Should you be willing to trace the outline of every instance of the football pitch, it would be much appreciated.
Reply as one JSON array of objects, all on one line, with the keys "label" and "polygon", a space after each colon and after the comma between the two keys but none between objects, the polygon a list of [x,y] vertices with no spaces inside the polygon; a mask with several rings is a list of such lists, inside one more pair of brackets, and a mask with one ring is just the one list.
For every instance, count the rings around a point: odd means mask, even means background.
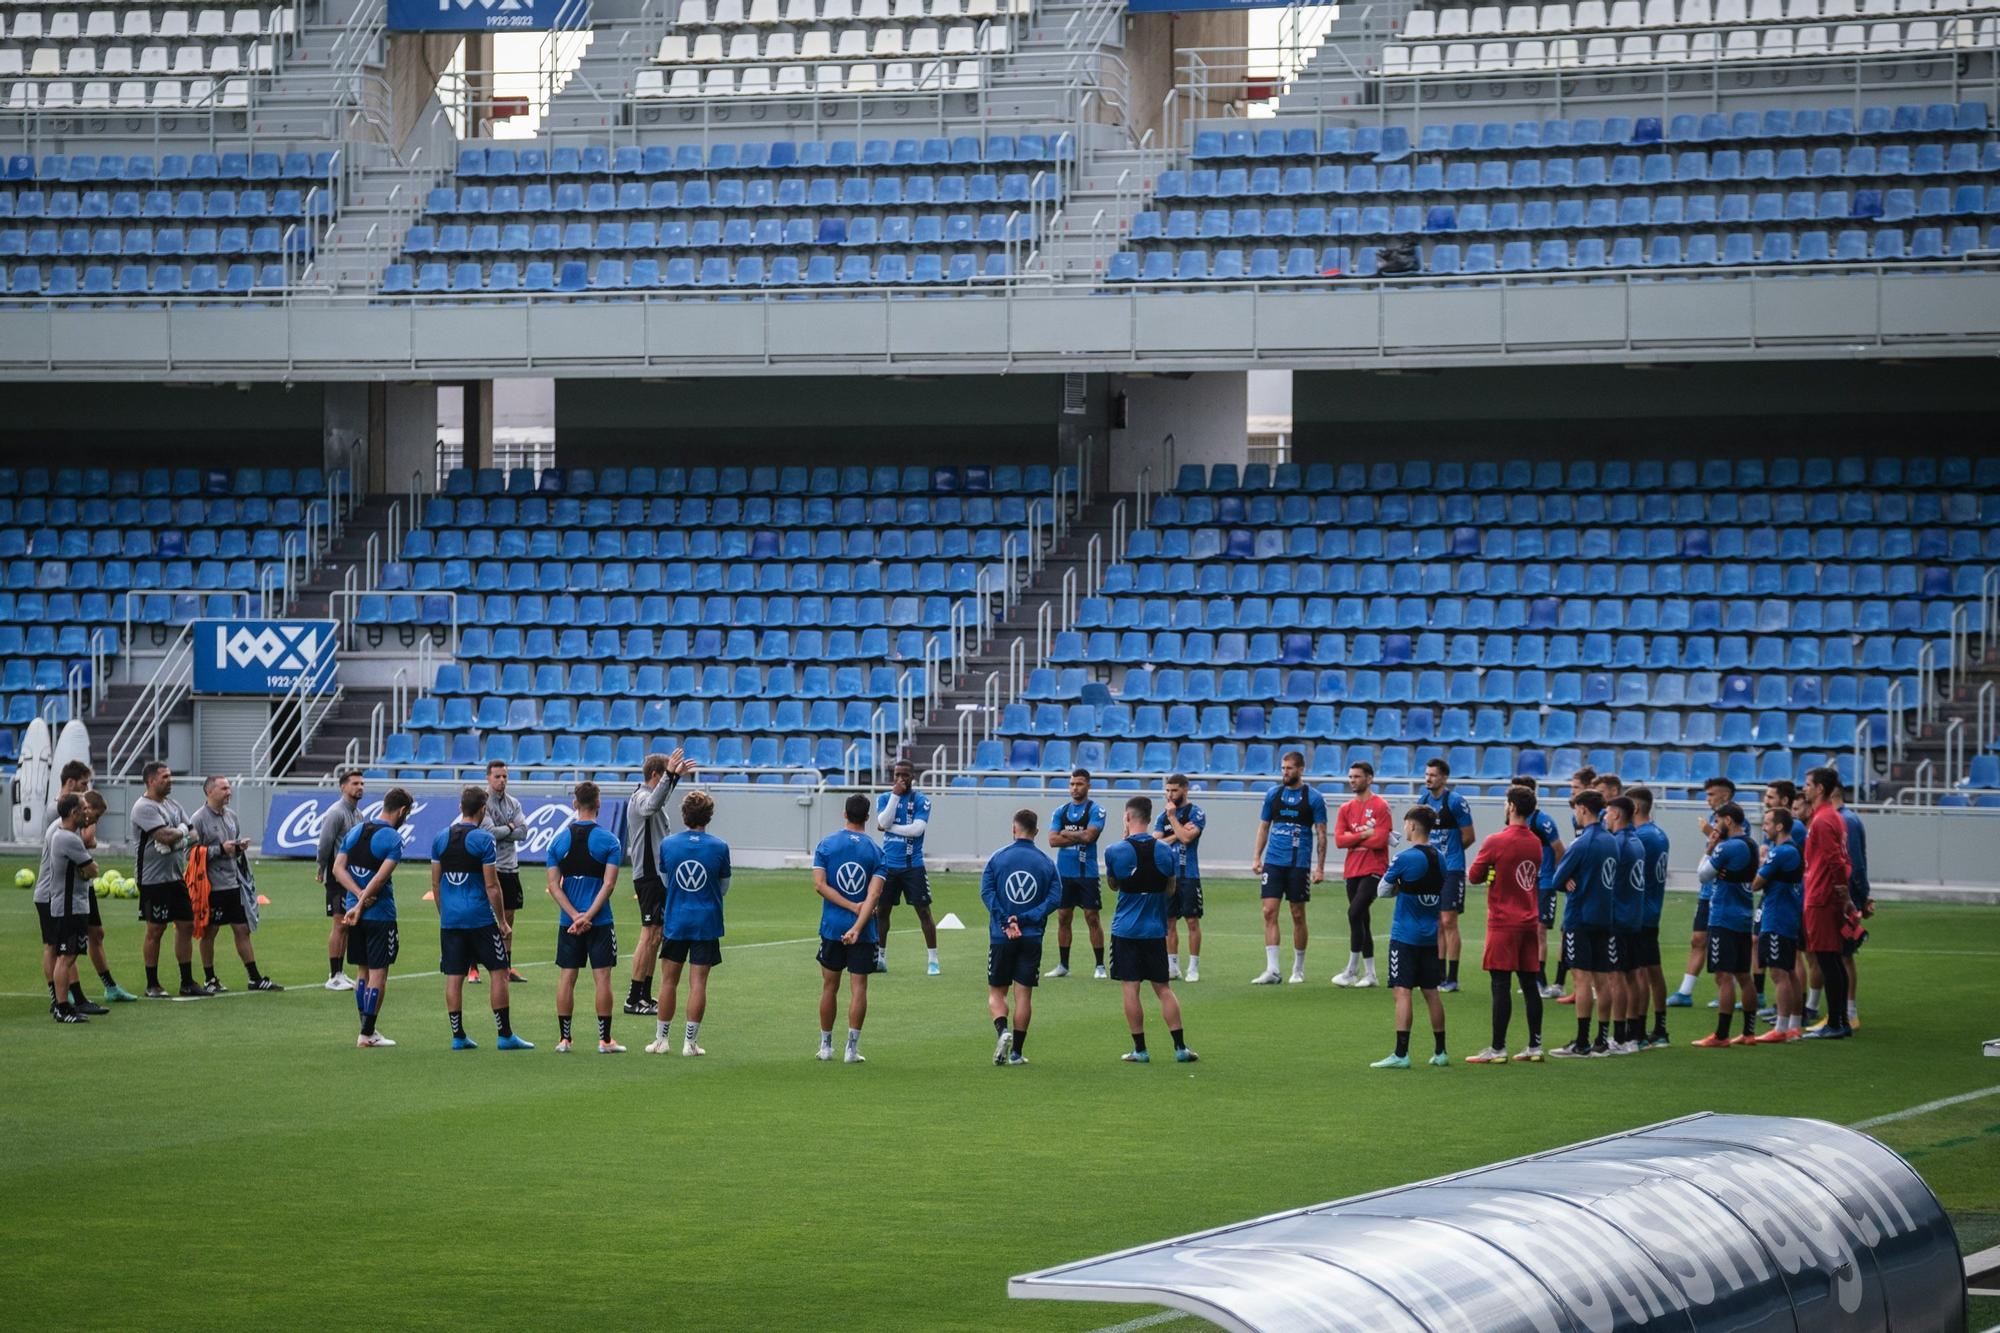
[{"label": "football pitch", "polygon": [[[932,874],[938,917],[954,911],[969,929],[940,933],[944,975],[928,978],[913,913],[897,910],[889,974],[872,979],[861,1067],[815,1062],[818,904],[804,872],[739,872],[728,900],[724,963],[712,974],[702,1060],[641,1054],[654,1020],[621,1013],[638,913],[625,883],[619,888],[618,1057],[594,1053],[587,985],[579,989],[578,1054],[555,1054],[553,906],[534,886],[517,928],[513,1024],[538,1050],[498,1053],[483,987],[468,987],[465,1014],[478,1051],[451,1052],[425,874],[398,875],[402,946],[380,1022],[396,1049],[357,1051],[353,997],[324,991],[326,920],[308,865],[265,862],[258,959],[287,992],[249,995],[226,934],[216,949],[226,998],[123,1004],[86,1027],[60,1028],[48,1019],[29,893],[0,899],[0,1037],[5,1047],[0,1232],[8,1325],[43,1328],[411,1326],[1014,1329],[1095,1330],[1149,1313],[1140,1307],[1008,1301],[1007,1276],[1155,1239],[1450,1172],[1700,1110],[1799,1115],[1864,1126],[1914,1163],[1953,1216],[1964,1250],[2000,1244],[2000,1093],[1903,1116],[1927,1103],[2000,1086],[2000,1063],[1979,1053],[2000,1030],[2000,911],[1884,902],[1863,953],[1858,1040],[1701,1052],[1685,1044],[1713,1027],[1706,977],[1695,1008],[1672,1010],[1673,1047],[1623,1058],[1482,1068],[1459,1061],[1488,1042],[1489,995],[1477,962],[1484,907],[1475,891],[1467,918],[1465,992],[1446,996],[1452,1067],[1371,1071],[1393,1042],[1390,992],[1329,987],[1347,953],[1343,895],[1336,881],[1315,890],[1308,985],[1251,988],[1264,957],[1251,881],[1209,881],[1201,982],[1179,987],[1198,1064],[1131,1066],[1115,983],[1092,980],[1079,918],[1080,975],[1040,985],[1024,1068],[994,1068],[984,986],[985,918],[972,874]],[[112,971],[128,989],[143,988],[135,902],[105,901]],[[1670,986],[1677,978],[1694,897],[1672,894],[1663,928]],[[1548,1044],[1574,1035],[1570,1008],[1548,1005]],[[2000,1321],[2000,1302],[1974,1303],[1973,1328]],[[1172,1049],[1148,997],[1152,1049]],[[1429,1046],[1420,1004],[1413,1053]],[[1379,957],[1390,910],[1376,908]],[[1517,996],[1511,1044],[1525,1037]],[[24,862],[0,858],[0,884]]]}]

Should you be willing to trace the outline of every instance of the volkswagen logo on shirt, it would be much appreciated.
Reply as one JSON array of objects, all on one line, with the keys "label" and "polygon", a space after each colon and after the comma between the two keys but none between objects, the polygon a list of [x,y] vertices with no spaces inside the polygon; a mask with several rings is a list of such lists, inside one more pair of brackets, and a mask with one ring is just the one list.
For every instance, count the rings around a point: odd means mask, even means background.
[{"label": "volkswagen logo on shirt", "polygon": [[705,866],[696,861],[684,861],[677,864],[674,871],[674,879],[676,886],[684,892],[697,893],[703,890],[707,883],[707,872]]},{"label": "volkswagen logo on shirt", "polygon": [[1602,886],[1608,890],[1613,889],[1615,885],[1617,866],[1615,858],[1607,858],[1601,863],[1600,878]]},{"label": "volkswagen logo on shirt", "polygon": [[1009,901],[1016,904],[1026,904],[1034,900],[1039,888],[1038,880],[1030,871],[1018,870],[1009,874],[1005,882],[1005,892]]},{"label": "volkswagen logo on shirt", "polygon": [[836,886],[840,892],[849,897],[858,899],[864,896],[868,878],[866,868],[859,861],[851,861],[841,864],[836,873]]},{"label": "volkswagen logo on shirt", "polygon": [[1525,861],[1517,864],[1514,876],[1517,887],[1525,891],[1535,890],[1538,886],[1538,868],[1534,863]]},{"label": "volkswagen logo on shirt", "polygon": [[1657,876],[1664,885],[1668,872],[1668,854],[1664,853],[1658,858],[1657,867]]},{"label": "volkswagen logo on shirt", "polygon": [[472,877],[469,873],[461,872],[445,872],[442,876],[443,881],[457,887],[464,887],[470,883]]}]

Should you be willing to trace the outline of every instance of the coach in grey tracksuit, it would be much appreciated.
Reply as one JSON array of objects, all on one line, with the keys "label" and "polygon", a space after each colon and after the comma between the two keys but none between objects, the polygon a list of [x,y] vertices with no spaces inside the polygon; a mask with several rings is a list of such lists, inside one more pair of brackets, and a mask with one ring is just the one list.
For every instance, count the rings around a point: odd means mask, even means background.
[{"label": "coach in grey tracksuit", "polygon": [[[487,767],[487,804],[480,824],[494,839],[496,851],[495,870],[502,892],[504,916],[510,931],[516,914],[523,907],[524,897],[518,870],[519,843],[528,833],[528,824],[522,804],[508,793],[508,773],[506,764],[493,760]],[[510,967],[510,979],[514,981],[526,980]]]},{"label": "coach in grey tracksuit", "polygon": [[317,877],[325,888],[325,910],[330,922],[328,945],[329,976],[324,988],[334,990],[353,989],[344,972],[347,949],[347,928],[344,922],[344,892],[332,876],[332,866],[340,845],[348,832],[363,821],[358,807],[366,788],[361,769],[347,769],[339,775],[340,800],[323,816],[317,851]]},{"label": "coach in grey tracksuit", "polygon": [[681,777],[695,768],[679,749],[670,754],[650,753],[643,762],[641,783],[628,798],[626,812],[626,860],[632,868],[634,890],[640,905],[642,926],[625,1011],[634,1014],[655,1013],[651,990],[664,916],[666,888],[660,877],[658,863],[660,843],[670,834],[669,799]]}]

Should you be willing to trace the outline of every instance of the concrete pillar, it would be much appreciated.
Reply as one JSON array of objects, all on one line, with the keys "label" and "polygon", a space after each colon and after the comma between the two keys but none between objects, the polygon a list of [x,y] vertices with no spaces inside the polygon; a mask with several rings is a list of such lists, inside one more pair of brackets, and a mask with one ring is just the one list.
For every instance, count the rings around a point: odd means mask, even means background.
[{"label": "concrete pillar", "polygon": [[1172,461],[1175,471],[1182,464],[1234,463],[1240,467],[1247,461],[1248,388],[1246,372],[1202,372],[1172,375],[1124,375],[1112,377],[1112,421],[1117,423],[1111,433],[1110,490],[1135,491],[1141,471],[1151,468],[1149,488],[1156,493],[1174,485],[1164,440],[1173,435]]},{"label": "concrete pillar", "polygon": [[400,145],[406,140],[432,102],[439,79],[461,45],[462,33],[401,32],[388,34],[385,78],[389,92],[389,109],[393,115],[394,141]]},{"label": "concrete pillar", "polygon": [[334,383],[326,386],[323,398],[323,437],[322,466],[329,475],[352,468],[357,491],[368,489],[369,440],[370,436],[369,386],[361,383]]},{"label": "concrete pillar", "polygon": [[[1126,18],[1125,57],[1129,72],[1129,123],[1136,138],[1152,130],[1158,143],[1166,137],[1167,129],[1161,118],[1162,100],[1176,87],[1181,51],[1221,47],[1239,53],[1248,43],[1248,13],[1240,10],[1133,13]],[[1191,89],[1183,89],[1174,109],[1174,118],[1183,121],[1192,116],[1218,117],[1243,110],[1244,86],[1247,70],[1240,55],[1229,55],[1220,50],[1200,55],[1208,87],[1205,96],[1194,96]]]},{"label": "concrete pillar", "polygon": [[368,384],[368,450],[367,491],[372,494],[402,495],[411,488],[413,473],[419,480],[420,490],[434,489],[438,421],[436,385],[429,384]]},{"label": "concrete pillar", "polygon": [[473,138],[483,136],[491,122],[495,57],[494,36],[490,32],[468,33],[464,40],[463,53],[467,96],[464,137]]},{"label": "concrete pillar", "polygon": [[473,470],[493,466],[494,381],[466,381],[458,386],[462,393],[462,466]]}]

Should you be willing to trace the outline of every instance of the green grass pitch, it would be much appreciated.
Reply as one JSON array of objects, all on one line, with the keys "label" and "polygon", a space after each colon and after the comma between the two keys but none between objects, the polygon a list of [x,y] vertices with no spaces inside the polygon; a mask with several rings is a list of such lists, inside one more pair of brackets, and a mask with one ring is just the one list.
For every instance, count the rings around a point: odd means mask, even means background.
[{"label": "green grass pitch", "polygon": [[[1337,992],[1326,980],[1345,960],[1344,898],[1336,882],[1315,893],[1308,986],[1249,987],[1263,960],[1254,888],[1247,880],[1210,882],[1202,982],[1179,987],[1198,1065],[1129,1066],[1115,985],[1083,975],[1041,986],[1024,1069],[995,1069],[984,987],[985,920],[971,875],[934,875],[939,915],[954,911],[970,928],[941,934],[944,976],[927,978],[913,913],[897,912],[889,975],[873,979],[862,1067],[816,1063],[816,900],[804,873],[741,872],[729,900],[725,963],[713,974],[702,1061],[642,1055],[652,1020],[617,1015],[625,1056],[555,1055],[553,907],[533,890],[519,926],[514,1023],[537,1051],[496,1053],[483,987],[469,990],[466,1022],[481,1049],[451,1053],[424,875],[399,875],[403,947],[380,1024],[398,1048],[358,1052],[351,997],[326,992],[321,894],[304,865],[266,863],[259,957],[287,993],[250,995],[225,937],[217,951],[229,998],[123,1005],[86,1027],[59,1029],[46,1015],[29,893],[0,898],[0,1045],[5,1045],[0,1282],[10,1326],[44,1328],[419,1326],[796,1328],[1095,1329],[1145,1313],[1133,1307],[1007,1301],[1008,1275],[1175,1234],[1443,1173],[1701,1110],[1810,1115],[1845,1124],[2000,1083],[1979,1042],[1999,1035],[2000,912],[1885,903],[1863,955],[1862,1036],[1852,1043],[1706,1052],[1684,1046],[1713,1023],[1708,1009],[1673,1010],[1673,1049],[1581,1064],[1370,1071],[1393,1040],[1388,991]],[[2000,1243],[2000,1095],[1883,1125],[1873,1131],[1916,1164],[1957,1220],[1965,1249]],[[1489,1000],[1477,962],[1483,905],[1473,896],[1466,991],[1446,998],[1455,1060],[1486,1044]],[[142,988],[136,903],[106,902],[114,974]],[[1684,941],[1694,899],[1674,894],[1663,935]],[[637,938],[636,905],[620,886],[620,944]],[[1562,1040],[1572,1011],[1550,1005],[1549,1042]],[[1168,1042],[1148,999],[1154,1049]]]}]

